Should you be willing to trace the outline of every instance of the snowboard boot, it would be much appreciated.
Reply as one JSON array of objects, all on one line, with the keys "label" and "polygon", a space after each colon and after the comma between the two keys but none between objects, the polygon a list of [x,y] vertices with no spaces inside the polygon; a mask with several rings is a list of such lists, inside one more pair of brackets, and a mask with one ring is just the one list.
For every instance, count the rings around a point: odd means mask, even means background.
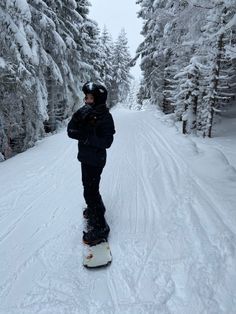
[{"label": "snowboard boot", "polygon": [[83,235],[83,242],[86,244],[91,245],[95,245],[105,240],[106,241],[108,237],[110,230],[110,228],[105,219],[105,217],[101,217],[93,215],[88,219],[88,230],[86,233],[84,230]]}]

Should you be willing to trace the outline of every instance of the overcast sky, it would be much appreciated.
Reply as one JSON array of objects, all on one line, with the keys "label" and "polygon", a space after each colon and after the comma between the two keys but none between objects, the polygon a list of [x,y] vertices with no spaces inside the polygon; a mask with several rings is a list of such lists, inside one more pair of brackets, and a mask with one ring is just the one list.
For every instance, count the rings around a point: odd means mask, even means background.
[{"label": "overcast sky", "polygon": [[[101,30],[103,29],[103,25],[105,25],[112,36],[113,40],[116,40],[122,28],[125,28],[128,40],[131,56],[133,57],[135,56],[135,52],[138,46],[142,41],[144,37],[140,34],[142,27],[142,19],[137,18],[137,11],[139,11],[139,5],[135,4],[136,0],[90,0],[91,5],[89,17],[97,21]],[[136,66],[131,69],[131,74],[138,78],[141,76],[141,71],[139,67],[139,60]]]}]

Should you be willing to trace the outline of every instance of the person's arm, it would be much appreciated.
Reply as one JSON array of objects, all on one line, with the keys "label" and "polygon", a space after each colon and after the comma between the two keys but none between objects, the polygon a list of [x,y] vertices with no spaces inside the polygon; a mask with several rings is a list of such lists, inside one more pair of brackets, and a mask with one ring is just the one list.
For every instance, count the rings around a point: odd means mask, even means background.
[{"label": "person's arm", "polygon": [[85,126],[85,121],[89,116],[92,112],[92,107],[88,105],[85,105],[82,107],[73,114],[72,118],[69,122],[67,128],[67,133],[70,138],[82,141],[83,139],[84,141],[86,137]]},{"label": "person's arm", "polygon": [[85,139],[85,136],[84,138],[83,133],[82,131],[80,126],[79,128],[79,124],[73,116],[72,118],[68,124],[67,129],[67,133],[70,138],[78,140]]},{"label": "person's arm", "polygon": [[114,123],[113,119],[111,115],[109,115],[108,119],[105,121],[101,131],[101,135],[99,137],[98,135],[94,133],[92,134],[88,134],[88,136],[83,142],[84,145],[86,145],[104,149],[106,149],[110,147],[113,141],[113,134],[115,134],[115,130]]}]

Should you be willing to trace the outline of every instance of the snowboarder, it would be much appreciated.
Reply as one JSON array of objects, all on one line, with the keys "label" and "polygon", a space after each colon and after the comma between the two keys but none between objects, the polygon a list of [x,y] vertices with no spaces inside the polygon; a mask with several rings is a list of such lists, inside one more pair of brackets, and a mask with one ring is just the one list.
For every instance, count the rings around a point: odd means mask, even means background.
[{"label": "snowboarder", "polygon": [[77,157],[81,164],[82,181],[84,190],[83,194],[87,205],[83,212],[84,218],[87,219],[87,231],[83,233],[83,240],[85,244],[93,245],[104,239],[106,240],[110,231],[109,225],[106,223],[105,214],[106,209],[99,191],[99,185],[102,172],[106,162],[106,151],[111,145],[113,141],[113,135],[115,132],[114,122],[111,114],[106,106],[107,94],[106,88],[102,85],[91,82],[84,83],[83,89],[85,105],[78,110],[73,114],[72,118],[68,124],[67,131],[69,137],[78,140],[78,155]]}]

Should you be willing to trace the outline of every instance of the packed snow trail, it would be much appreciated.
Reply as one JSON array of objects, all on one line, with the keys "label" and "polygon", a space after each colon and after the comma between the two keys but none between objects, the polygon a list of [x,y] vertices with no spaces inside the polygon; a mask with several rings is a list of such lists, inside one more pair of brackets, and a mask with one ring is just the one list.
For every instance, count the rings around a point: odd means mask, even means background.
[{"label": "packed snow trail", "polygon": [[102,175],[100,190],[107,209],[106,216],[111,229],[110,242],[114,261],[108,268],[96,270],[86,270],[82,265],[83,248],[81,241],[83,227],[82,218],[82,209],[84,205],[80,166],[77,160],[77,142],[68,138],[65,130],[39,141],[35,147],[0,164],[0,313],[25,314],[124,313],[176,313],[183,314],[216,313],[235,314],[236,302],[235,286],[236,280],[235,235],[236,231],[236,170],[221,150],[180,135],[165,117],[157,111],[131,111],[123,109],[112,110],[116,128],[113,145],[108,151],[107,163]]}]

